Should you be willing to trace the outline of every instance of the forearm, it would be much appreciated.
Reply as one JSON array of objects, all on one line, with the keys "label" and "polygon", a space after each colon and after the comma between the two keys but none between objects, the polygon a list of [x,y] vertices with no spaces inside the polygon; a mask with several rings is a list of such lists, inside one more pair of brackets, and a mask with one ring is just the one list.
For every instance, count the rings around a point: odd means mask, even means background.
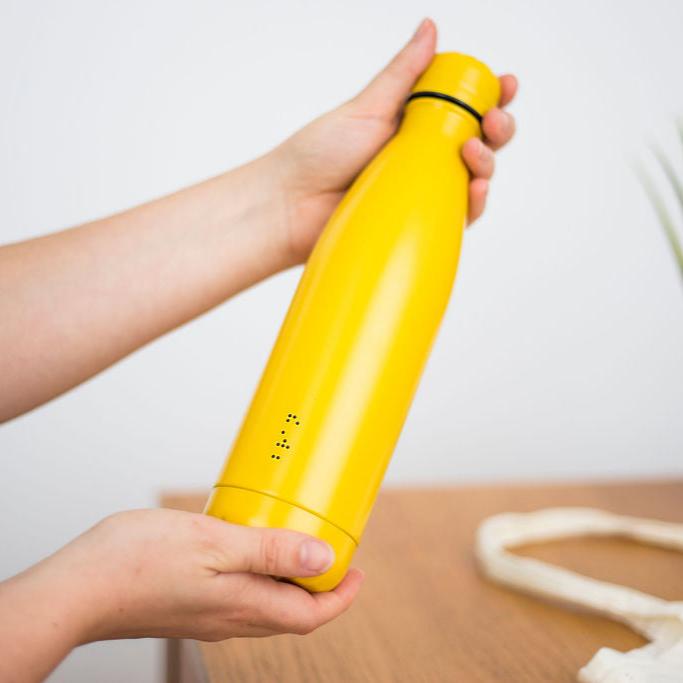
[{"label": "forearm", "polygon": [[0,680],[4,683],[31,683],[44,680],[47,676],[72,649],[83,641],[80,610],[84,607],[82,599],[69,583],[61,583],[58,576],[49,582],[34,568],[0,584],[0,639],[2,654],[0,658]]},{"label": "forearm", "polygon": [[240,168],[164,198],[108,218],[40,238],[0,248],[0,421],[16,416],[73,387],[153,339],[204,312],[240,290],[289,265],[284,238],[285,205],[276,182],[275,160],[265,156]]}]

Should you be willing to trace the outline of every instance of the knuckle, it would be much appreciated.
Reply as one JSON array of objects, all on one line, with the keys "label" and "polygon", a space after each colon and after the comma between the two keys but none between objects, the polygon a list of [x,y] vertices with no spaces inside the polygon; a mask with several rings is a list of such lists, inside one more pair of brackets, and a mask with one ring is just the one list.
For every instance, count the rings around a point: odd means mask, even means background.
[{"label": "knuckle", "polygon": [[298,635],[305,635],[316,629],[319,625],[314,612],[309,608],[304,608],[301,606],[286,606],[282,605],[278,608],[269,610],[270,614],[267,620],[271,625],[272,630],[282,633],[290,633]]},{"label": "knuckle", "polygon": [[96,528],[97,528],[109,534],[113,534],[118,533],[121,528],[126,524],[126,520],[132,515],[128,512],[118,512],[109,515],[96,524]]},{"label": "knuckle", "polygon": [[203,642],[213,643],[222,641],[230,637],[231,634],[225,629],[210,631],[206,635],[199,638],[198,639]]},{"label": "knuckle", "polygon": [[513,115],[506,112],[505,113],[506,118],[502,127],[503,133],[502,133],[505,139],[508,140],[513,136],[516,130],[516,123],[515,119]]},{"label": "knuckle", "polygon": [[273,574],[277,573],[280,563],[282,555],[282,549],[277,536],[269,532],[265,532],[260,536],[259,557],[261,566],[266,573]]},{"label": "knuckle", "polygon": [[120,517],[121,513],[114,513],[100,520],[95,526],[102,529],[109,530],[118,527],[120,523]]},{"label": "knuckle", "polygon": [[309,616],[304,617],[300,617],[291,629],[294,634],[301,635],[306,635],[312,632],[316,629],[318,625],[314,619]]},{"label": "knuckle", "polygon": [[[216,533],[217,529],[212,522],[219,521],[207,516],[197,515],[189,518],[188,522],[187,529],[197,548],[205,552],[213,552],[220,548],[222,537]],[[220,530],[225,531],[226,527]]]}]

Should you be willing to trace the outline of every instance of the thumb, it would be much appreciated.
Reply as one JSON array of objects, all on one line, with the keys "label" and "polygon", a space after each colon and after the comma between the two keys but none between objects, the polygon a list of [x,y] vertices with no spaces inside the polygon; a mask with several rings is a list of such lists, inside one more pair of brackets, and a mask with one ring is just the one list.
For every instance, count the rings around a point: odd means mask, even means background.
[{"label": "thumb", "polygon": [[223,528],[217,541],[220,548],[215,569],[220,572],[249,572],[284,577],[316,576],[323,573],[333,564],[335,556],[333,549],[328,543],[308,535],[286,529],[254,528],[219,521]]},{"label": "thumb", "polygon": [[436,42],[436,27],[432,19],[424,19],[411,39],[381,72],[352,101],[361,109],[363,114],[390,119],[397,116],[417,79],[428,66],[435,54]]}]

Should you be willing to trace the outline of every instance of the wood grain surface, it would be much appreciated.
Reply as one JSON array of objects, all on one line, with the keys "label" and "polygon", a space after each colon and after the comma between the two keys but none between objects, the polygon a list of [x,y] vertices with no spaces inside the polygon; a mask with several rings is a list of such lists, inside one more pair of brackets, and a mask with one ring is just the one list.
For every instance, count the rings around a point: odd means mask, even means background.
[{"label": "wood grain surface", "polygon": [[[352,608],[337,620],[306,636],[285,635],[264,639],[235,639],[213,644],[184,641],[170,645],[170,681],[222,683],[357,683],[458,681],[469,682],[520,681],[526,682],[575,681],[577,672],[602,645],[625,651],[644,644],[644,640],[623,626],[596,615],[566,609],[491,584],[479,575],[473,555],[475,529],[486,516],[507,511],[528,511],[544,507],[574,505],[597,507],[615,512],[683,522],[683,481],[667,482],[563,485],[466,487],[435,489],[387,489],[381,493],[354,563],[366,571],[366,580]],[[672,551],[644,546],[624,540],[587,538],[561,541],[520,549],[519,553],[540,558],[598,578],[618,582],[669,599],[683,599],[683,555]],[[162,497],[163,506],[200,511],[207,493],[168,493]]]}]

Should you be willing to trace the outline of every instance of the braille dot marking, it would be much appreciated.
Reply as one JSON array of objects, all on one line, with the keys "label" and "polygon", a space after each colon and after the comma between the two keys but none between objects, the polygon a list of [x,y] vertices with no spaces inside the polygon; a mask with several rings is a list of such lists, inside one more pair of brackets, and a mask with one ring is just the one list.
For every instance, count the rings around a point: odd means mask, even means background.
[{"label": "braille dot marking", "polygon": [[279,454],[277,457],[276,455],[276,459],[280,459],[280,458]]},{"label": "braille dot marking", "polygon": [[298,425],[301,423],[298,421],[296,421],[295,424]]},{"label": "braille dot marking", "polygon": [[289,449],[291,447],[288,445],[287,444],[286,449]]},{"label": "braille dot marking", "polygon": [[282,429],[281,434],[285,434],[285,430],[283,430]]}]

